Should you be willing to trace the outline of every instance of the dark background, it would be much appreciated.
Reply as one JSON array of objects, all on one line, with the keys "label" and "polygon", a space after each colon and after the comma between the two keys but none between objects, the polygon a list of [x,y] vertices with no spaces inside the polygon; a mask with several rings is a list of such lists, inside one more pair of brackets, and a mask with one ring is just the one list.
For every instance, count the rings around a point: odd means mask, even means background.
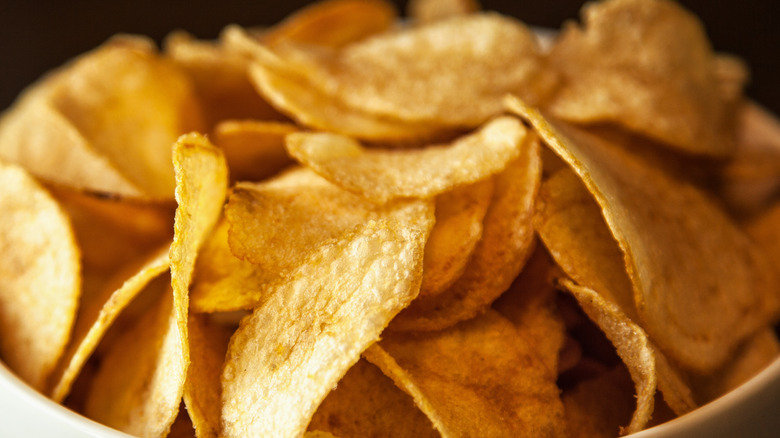
[{"label": "dark background", "polygon": [[[30,0],[24,1],[0,0],[0,109],[6,108],[20,91],[43,73],[76,55],[95,47],[117,32],[136,33],[150,36],[159,41],[172,29],[184,29],[201,38],[214,38],[226,24],[235,23],[247,26],[272,24],[283,18],[290,12],[310,2],[302,0],[277,1],[273,2],[226,0],[212,1],[90,0],[78,1]],[[737,54],[747,61],[752,71],[752,80],[747,90],[748,94],[780,115],[780,86],[776,81],[780,67],[780,0],[685,0],[680,2],[701,17],[716,50]],[[577,17],[582,0],[533,1],[528,0],[482,0],[483,7],[512,15],[530,24],[558,28],[563,21]],[[396,0],[401,11],[407,1]]]}]

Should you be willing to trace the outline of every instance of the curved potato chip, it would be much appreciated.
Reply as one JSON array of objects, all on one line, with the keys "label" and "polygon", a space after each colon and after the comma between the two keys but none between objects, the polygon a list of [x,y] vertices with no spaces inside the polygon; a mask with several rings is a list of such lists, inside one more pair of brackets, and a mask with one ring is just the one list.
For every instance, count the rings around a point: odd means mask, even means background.
[{"label": "curved potato chip", "polygon": [[8,367],[34,388],[43,390],[47,379],[67,345],[75,319],[81,290],[80,271],[80,253],[68,217],[53,198],[24,169],[0,162],[0,255],[0,351],[0,355]]},{"label": "curved potato chip", "polygon": [[382,340],[366,351],[365,357],[376,365],[402,389],[413,397],[417,405],[428,417],[443,437],[467,436],[516,437],[520,436],[559,437],[565,435],[563,407],[555,381],[556,377],[536,355],[524,338],[511,323],[494,311],[489,310],[484,314],[439,332],[384,334]]},{"label": "curved potato chip", "polygon": [[474,133],[461,137],[450,144],[432,145],[422,149],[396,150],[371,150],[363,147],[356,141],[348,137],[327,133],[297,133],[287,136],[286,143],[288,152],[297,160],[338,185],[378,203],[383,203],[398,197],[430,197],[464,184],[473,183],[502,170],[532,141],[523,125],[514,117],[500,117],[491,121]]},{"label": "curved potato chip", "polygon": [[723,156],[734,151],[733,99],[721,96],[717,71],[717,59],[711,48],[704,30],[699,20],[672,0],[612,0],[590,5],[583,10],[584,30],[574,26],[566,27],[550,53],[550,64],[563,75],[562,86],[546,105],[551,114],[565,120],[583,123],[614,122],[690,153]]},{"label": "curved potato chip", "polygon": [[308,429],[329,432],[341,438],[358,437],[428,437],[432,438],[440,436],[428,419],[414,404],[413,400],[405,393],[395,386],[393,382],[376,367],[362,358],[345,375],[318,408],[309,424]]},{"label": "curved potato chip", "polygon": [[275,287],[267,301],[242,320],[239,328],[231,340],[222,376],[222,435],[227,437],[264,436],[289,436],[302,434],[319,404],[338,381],[359,358],[361,352],[378,339],[381,332],[397,312],[408,304],[418,293],[421,279],[424,243],[434,223],[432,202],[414,201],[402,204],[378,219],[369,221],[362,227],[337,241],[324,244],[290,275],[290,280]]},{"label": "curved potato chip", "polygon": [[181,31],[176,31],[167,36],[164,41],[164,54],[191,78],[196,93],[201,100],[206,127],[212,127],[221,120],[232,119],[282,120],[285,118],[280,114],[256,92],[250,79],[248,71],[251,59],[244,54],[228,48],[222,42],[196,40],[193,36]]},{"label": "curved potato chip", "polygon": [[152,256],[148,261],[144,262],[134,275],[127,278],[119,288],[108,287],[96,297],[81,308],[78,313],[70,343],[61,359],[58,367],[52,376],[52,388],[49,397],[58,402],[62,402],[68,394],[76,378],[104,335],[106,331],[122,311],[147,285],[153,279],[169,269],[168,244],[163,249]]},{"label": "curved potato chip", "polygon": [[286,41],[293,41],[297,43],[336,48],[358,41],[367,37],[387,31],[398,19],[395,9],[392,3],[382,0],[323,0],[308,6],[296,12],[262,35],[262,42],[271,45]]},{"label": "curved potato chip", "polygon": [[697,188],[672,178],[663,172],[636,159],[621,149],[573,127],[545,119],[542,114],[514,98],[507,101],[510,109],[530,121],[549,146],[576,171],[600,206],[609,227],[621,247],[632,283],[637,310],[644,327],[658,346],[673,360],[685,368],[705,372],[715,370],[746,337],[776,318],[780,305],[780,296],[776,295],[777,276],[763,256],[720,209]]},{"label": "curved potato chip", "polygon": [[85,405],[85,412],[90,418],[127,433],[139,436],[162,437],[166,435],[177,415],[180,406],[187,365],[183,351],[184,345],[180,336],[171,288],[168,287],[149,312],[145,313],[133,326],[114,341],[101,361],[100,367],[92,383]]},{"label": "curved potato chip", "polygon": [[[42,178],[71,187],[134,197],[170,199],[175,188],[170,146],[181,133],[202,128],[199,103],[195,98],[189,79],[168,61],[158,56],[149,42],[138,38],[114,38],[89,54],[83,56],[48,78],[28,93],[0,130],[0,157],[23,165]],[[80,174],[84,170],[94,170],[98,173]]]},{"label": "curved potato chip", "polygon": [[292,71],[305,71],[307,82],[327,96],[330,104],[334,102],[365,114],[413,123],[427,123],[442,126],[472,128],[503,112],[502,99],[506,93],[516,93],[533,102],[537,102],[550,86],[553,75],[543,69],[544,63],[532,32],[518,21],[491,12],[454,18],[422,26],[404,28],[349,45],[339,50],[311,50],[296,44],[276,45],[270,48],[277,58],[277,63]]},{"label": "curved potato chip", "polygon": [[476,12],[480,10],[480,6],[476,0],[411,0],[407,5],[407,14],[414,24],[429,23],[454,17],[465,15]]},{"label": "curved potato chip", "polygon": [[520,152],[521,156],[509,164],[504,171],[495,177],[496,184],[492,199],[484,220],[482,237],[463,273],[449,289],[435,296],[419,297],[406,309],[397,316],[389,328],[395,330],[439,330],[460,321],[473,317],[485,309],[502,293],[508,289],[533,251],[535,241],[532,224],[533,206],[541,180],[540,146],[537,138],[531,134]]},{"label": "curved potato chip", "polygon": [[623,366],[616,366],[611,370],[602,373],[596,377],[582,382],[571,390],[563,392],[562,399],[565,407],[567,430],[571,438],[613,438],[619,435],[621,425],[629,423],[632,413],[632,408],[635,403],[631,379]]},{"label": "curved potato chip", "polygon": [[484,217],[489,206],[495,184],[492,179],[486,179],[470,185],[458,187],[436,197],[436,222],[427,241],[424,256],[423,279],[419,296],[437,295],[453,284],[465,270],[468,262],[482,235]]},{"label": "curved potato chip", "polygon": [[250,180],[255,181],[271,177],[285,167],[293,163],[286,151],[284,144],[285,135],[298,131],[297,126],[287,123],[258,121],[254,120],[227,120],[219,123],[214,129],[212,137],[215,145],[222,149],[230,170],[230,175],[233,180],[240,181]]},{"label": "curved potato chip", "polygon": [[579,285],[567,279],[563,279],[559,282],[576,298],[585,312],[601,329],[614,345],[619,355],[629,370],[636,389],[636,408],[629,423],[625,428],[621,428],[621,434],[629,434],[642,430],[650,419],[654,408],[654,398],[657,383],[655,354],[654,349],[643,329],[631,321],[629,317],[614,303],[607,300],[596,291]]}]

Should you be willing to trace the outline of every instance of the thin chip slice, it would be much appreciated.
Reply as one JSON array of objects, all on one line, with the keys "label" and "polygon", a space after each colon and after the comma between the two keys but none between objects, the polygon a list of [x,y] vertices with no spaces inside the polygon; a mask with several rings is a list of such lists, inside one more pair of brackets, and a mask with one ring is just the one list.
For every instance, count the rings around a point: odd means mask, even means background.
[{"label": "thin chip slice", "polygon": [[0,273],[3,280],[0,284],[0,355],[7,366],[34,388],[43,391],[46,380],[66,346],[75,320],[81,290],[80,269],[80,253],[68,217],[53,198],[24,169],[0,162],[0,222]]},{"label": "thin chip slice", "polygon": [[496,183],[494,194],[484,220],[482,237],[470,259],[465,271],[451,287],[436,296],[419,297],[392,322],[391,330],[438,330],[475,316],[489,307],[492,302],[511,285],[532,253],[535,241],[532,224],[533,207],[541,180],[540,144],[532,135],[521,151],[521,156],[507,166],[505,170],[495,177]]},{"label": "thin chip slice", "polygon": [[394,6],[385,0],[321,0],[295,13],[262,35],[263,43],[271,45],[286,41],[292,41],[303,44],[337,48],[386,31],[395,24],[398,19]]},{"label": "thin chip slice", "polygon": [[775,292],[779,280],[764,257],[716,204],[696,187],[674,179],[658,169],[636,159],[616,145],[610,144],[571,126],[550,120],[513,97],[507,101],[510,108],[530,121],[549,146],[570,165],[582,180],[599,205],[611,231],[620,245],[633,286],[635,302],[640,319],[656,345],[675,362],[684,368],[706,372],[716,370],[746,337],[775,319],[780,308],[780,297]]},{"label": "thin chip slice", "polygon": [[286,119],[279,113],[255,91],[248,73],[250,58],[244,54],[228,48],[219,41],[208,41],[198,40],[188,33],[177,31],[166,36],[164,43],[164,54],[191,78],[195,91],[202,102],[205,127],[213,128],[219,121],[231,119],[281,120]]},{"label": "thin chip slice", "polygon": [[436,223],[426,244],[424,259],[423,279],[419,296],[432,296],[441,293],[454,283],[465,270],[473,252],[482,236],[484,218],[490,203],[495,184],[492,177],[467,186],[459,187],[436,197]]},{"label": "thin chip slice", "polygon": [[256,181],[269,178],[293,162],[285,150],[284,139],[286,135],[298,131],[296,126],[288,123],[259,121],[255,120],[227,120],[219,123],[214,129],[212,137],[214,144],[223,150],[230,170],[231,178],[236,181]]},{"label": "thin chip slice", "polygon": [[635,402],[631,379],[625,368],[621,366],[617,366],[610,370],[594,378],[582,382],[572,389],[563,393],[562,398],[565,406],[567,430],[571,438],[613,438],[619,435],[621,425],[627,424],[630,420]]},{"label": "thin chip slice", "polygon": [[174,191],[174,178],[170,146],[182,132],[203,129],[199,106],[188,78],[171,63],[156,54],[151,43],[145,39],[125,37],[114,39],[78,59],[30,90],[0,128],[0,157],[21,164],[39,177],[71,187],[134,197],[171,199]]},{"label": "thin chip slice", "polygon": [[491,121],[474,133],[461,137],[450,144],[432,145],[422,149],[398,150],[368,150],[353,139],[335,134],[325,133],[299,133],[289,135],[286,140],[288,152],[298,161],[313,169],[326,178],[346,189],[361,194],[374,202],[383,203],[398,197],[429,197],[445,192],[457,186],[475,182],[499,172],[533,142],[523,125],[514,117],[500,117]]},{"label": "thin chip slice", "polygon": [[614,122],[690,153],[710,155],[729,155],[734,149],[733,97],[720,94],[716,57],[697,18],[675,2],[666,0],[612,0],[590,5],[583,10],[584,29],[571,25],[565,28],[551,52],[551,65],[563,75],[562,86],[547,105],[551,114],[566,120],[585,123]]},{"label": "thin chip slice", "polygon": [[407,5],[407,14],[414,24],[429,23],[454,17],[465,15],[479,11],[480,7],[479,3],[475,0],[411,0]]},{"label": "thin chip slice", "polygon": [[221,401],[221,386],[220,377],[225,356],[232,331],[227,327],[219,325],[210,320],[207,315],[199,314],[190,314],[189,319],[189,335],[191,359],[183,396],[185,405],[198,438],[218,438],[220,429]]},{"label": "thin chip slice", "polygon": [[242,320],[239,328],[231,340],[222,377],[222,435],[227,437],[262,436],[290,436],[302,434],[318,406],[332,388],[359,358],[361,352],[375,341],[391,319],[417,295],[421,278],[424,243],[433,225],[433,205],[423,200],[400,204],[381,218],[368,221],[364,226],[334,242],[324,244],[290,276],[290,281],[275,287],[267,302]]},{"label": "thin chip slice", "polygon": [[70,391],[71,387],[87,360],[92,354],[105,333],[117,317],[136,296],[146,287],[149,282],[169,269],[168,245],[158,251],[138,269],[133,275],[129,277],[116,289],[110,285],[83,306],[79,311],[75,324],[72,338],[56,370],[51,379],[52,385],[50,397],[57,402],[62,402]]},{"label": "thin chip slice", "polygon": [[443,437],[472,436],[515,437],[519,436],[558,437],[565,435],[563,404],[560,399],[554,376],[512,324],[494,311],[489,310],[485,314],[442,331],[416,334],[396,333],[383,335],[383,340],[366,351],[365,357],[376,365],[402,389],[413,397],[417,405],[429,418]]},{"label": "thin chip slice", "polygon": [[174,239],[170,248],[171,276],[174,299],[174,304],[182,342],[184,346],[185,362],[188,362],[187,333],[189,298],[189,290],[198,251],[211,232],[220,217],[227,192],[228,171],[223,153],[201,135],[193,133],[181,137],[174,146],[173,155],[177,181],[176,198],[179,205],[176,212],[174,228]]},{"label": "thin chip slice", "polygon": [[312,50],[306,46],[291,44],[270,46],[273,56],[256,57],[259,68],[304,72],[306,82],[328,98],[325,103],[341,105],[364,114],[411,123],[424,123],[442,126],[472,128],[503,112],[502,97],[508,93],[515,93],[532,102],[538,102],[547,91],[554,76],[544,71],[544,64],[533,33],[518,21],[491,12],[458,17],[426,25],[404,28],[349,45],[340,50]]},{"label": "thin chip slice", "polygon": [[428,419],[414,404],[413,400],[401,390],[375,366],[362,359],[352,367],[317,409],[308,427],[312,431],[317,430],[329,432],[341,438],[376,437],[428,437],[432,438],[440,436]]},{"label": "thin chip slice", "polygon": [[171,289],[167,288],[152,308],[127,331],[114,341],[101,361],[100,367],[93,381],[86,401],[85,412],[87,416],[106,425],[136,436],[164,437],[176,418],[180,406],[186,368],[183,352],[183,344],[180,337]]}]

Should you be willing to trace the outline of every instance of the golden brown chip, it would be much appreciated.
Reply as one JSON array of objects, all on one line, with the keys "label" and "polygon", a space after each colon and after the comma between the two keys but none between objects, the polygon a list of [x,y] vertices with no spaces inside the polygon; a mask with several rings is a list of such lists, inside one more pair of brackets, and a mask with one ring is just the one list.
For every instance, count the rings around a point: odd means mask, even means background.
[{"label": "golden brown chip", "polygon": [[490,309],[484,314],[439,332],[385,334],[382,341],[370,348],[365,354],[366,358],[376,365],[402,389],[413,397],[417,405],[428,417],[442,436],[515,436],[559,437],[565,434],[563,407],[553,375],[511,323]]},{"label": "golden brown chip", "polygon": [[431,197],[458,186],[475,182],[499,172],[533,141],[521,123],[513,117],[500,117],[488,123],[478,131],[455,140],[452,144],[432,145],[422,149],[396,150],[373,150],[365,148],[352,138],[330,133],[298,133],[287,136],[286,144],[288,152],[296,159],[329,180],[350,191],[360,194],[374,202],[381,203],[400,197]]},{"label": "golden brown chip", "polygon": [[428,23],[468,14],[476,12],[480,10],[480,4],[475,0],[411,0],[407,5],[407,14],[415,24]]},{"label": "golden brown chip", "polygon": [[764,257],[716,204],[694,186],[674,179],[661,171],[636,159],[617,146],[604,142],[573,127],[549,120],[517,99],[509,99],[510,108],[530,121],[549,146],[576,171],[600,206],[607,223],[621,248],[633,286],[635,302],[640,319],[655,343],[673,360],[688,369],[711,371],[718,367],[745,338],[775,319],[780,308],[780,296],[776,295],[777,278]]},{"label": "golden brown chip", "polygon": [[201,314],[190,314],[189,319],[189,337],[191,360],[184,389],[183,397],[189,417],[199,438],[214,438],[219,437],[221,408],[221,388],[220,377],[228,344],[232,331],[209,320],[208,316]]},{"label": "golden brown chip", "polygon": [[176,418],[180,406],[186,370],[186,365],[171,288],[167,288],[162,296],[158,296],[156,304],[128,330],[115,340],[102,360],[98,371],[92,383],[85,407],[85,412],[90,418],[127,433],[139,436],[158,437],[165,436]]},{"label": "golden brown chip", "polygon": [[361,358],[345,375],[317,409],[308,427],[310,431],[327,431],[340,438],[377,437],[436,437],[440,436],[428,419],[414,404],[413,400],[399,388],[375,366]]},{"label": "golden brown chip", "polygon": [[285,150],[284,139],[286,135],[298,131],[297,126],[287,123],[258,121],[254,120],[227,120],[218,124],[213,131],[213,143],[223,150],[230,170],[231,178],[236,181],[254,181],[269,178],[293,162]]},{"label": "golden brown chip", "polygon": [[580,123],[613,122],[690,153],[723,156],[734,151],[733,98],[725,98],[720,92],[717,59],[710,46],[703,28],[698,19],[675,2],[666,0],[610,0],[588,5],[583,11],[584,30],[572,24],[565,27],[550,55],[551,65],[563,75],[562,85],[546,107],[555,117]]},{"label": "golden brown chip", "polygon": [[165,54],[191,78],[196,92],[203,103],[203,113],[206,127],[214,127],[220,120],[234,119],[283,120],[284,116],[280,114],[256,92],[250,80],[248,70],[251,59],[244,54],[230,49],[220,42],[196,40],[193,36],[181,31],[176,31],[167,36],[164,42]]},{"label": "golden brown chip", "polygon": [[435,330],[444,328],[463,320],[473,317],[485,309],[502,293],[508,289],[533,251],[534,239],[532,223],[533,206],[541,179],[540,147],[538,139],[531,137],[521,151],[521,156],[507,166],[503,172],[496,176],[495,188],[492,199],[484,220],[482,238],[478,243],[464,272],[450,288],[435,296],[419,297],[392,322],[391,329],[396,330]]},{"label": "golden brown chip", "polygon": [[625,428],[621,428],[621,433],[629,434],[642,430],[650,419],[653,412],[657,378],[655,353],[653,347],[643,329],[631,321],[627,315],[613,302],[607,300],[596,291],[579,285],[567,279],[562,279],[561,283],[577,300],[585,312],[601,329],[614,345],[618,354],[626,365],[636,388],[636,408],[629,423]]},{"label": "golden brown chip", "polygon": [[467,264],[482,235],[484,217],[489,206],[495,184],[491,178],[470,185],[459,187],[436,197],[436,223],[426,244],[424,258],[423,279],[419,296],[436,295],[444,291],[456,281],[465,270]]},{"label": "golden brown chip", "polygon": [[391,3],[384,0],[322,0],[298,11],[262,35],[263,43],[271,45],[288,41],[304,44],[337,48],[386,31],[393,26],[398,18],[394,7]]},{"label": "golden brown chip", "polygon": [[337,382],[358,359],[361,352],[375,341],[391,319],[417,295],[421,279],[424,243],[434,222],[432,202],[412,201],[401,204],[375,220],[370,220],[353,232],[335,241],[325,243],[289,276],[290,280],[269,291],[269,299],[245,318],[231,340],[222,377],[222,436],[237,436],[295,435],[303,433],[317,407]]},{"label": "golden brown chip", "polygon": [[72,338],[60,361],[58,366],[51,378],[52,385],[49,397],[58,402],[62,402],[70,391],[72,385],[87,360],[92,354],[105,333],[119,315],[136,296],[146,287],[149,282],[169,269],[168,244],[138,267],[132,266],[133,273],[129,275],[122,275],[124,280],[118,288],[110,282],[100,291],[88,301],[83,301],[75,322]]},{"label": "golden brown chip", "polygon": [[80,253],[67,215],[50,195],[24,170],[16,166],[0,162],[0,255],[0,272],[2,276],[0,283],[0,355],[7,366],[34,388],[41,390],[68,342],[75,319],[81,290],[80,269]]},{"label": "golden brown chip", "polygon": [[189,79],[172,64],[157,55],[149,42],[138,38],[125,37],[113,39],[94,51],[79,58],[29,91],[4,119],[0,128],[0,157],[23,165],[32,173],[44,179],[71,187],[134,197],[171,199],[175,188],[170,146],[181,133],[202,128],[199,103],[195,98]]}]

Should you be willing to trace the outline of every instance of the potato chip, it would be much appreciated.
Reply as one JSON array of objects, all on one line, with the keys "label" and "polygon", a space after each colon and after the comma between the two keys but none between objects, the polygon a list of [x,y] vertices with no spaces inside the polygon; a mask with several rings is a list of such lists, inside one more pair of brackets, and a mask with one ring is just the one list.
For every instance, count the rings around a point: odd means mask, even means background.
[{"label": "potato chip", "polygon": [[436,437],[440,436],[426,416],[415,406],[413,400],[399,388],[375,366],[361,358],[345,375],[317,409],[308,427],[310,431],[316,430],[329,432],[341,438],[360,437]]},{"label": "potato chip", "polygon": [[378,203],[383,203],[398,197],[429,197],[442,193],[460,185],[472,183],[499,172],[512,160],[521,154],[533,140],[519,121],[511,117],[500,117],[490,122],[479,130],[456,140],[451,144],[434,145],[421,149],[399,150],[372,150],[364,148],[352,138],[328,133],[299,133],[288,135],[286,142],[288,152],[297,160],[333,182]]},{"label": "potato chip", "polygon": [[149,42],[139,38],[114,38],[94,51],[79,58],[29,91],[16,108],[6,118],[0,131],[0,157],[23,165],[39,177],[71,187],[134,197],[171,199],[174,188],[173,167],[171,163],[170,146],[181,133],[202,128],[199,103],[195,98],[189,79],[168,61],[158,56]]},{"label": "potato chip", "polygon": [[377,339],[392,317],[418,294],[421,279],[424,242],[433,225],[433,204],[421,200],[397,205],[395,209],[335,241],[325,243],[289,277],[289,281],[274,288],[267,302],[245,317],[231,340],[222,376],[223,402],[222,414],[223,436],[301,435],[317,407],[337,382],[358,359],[361,352]]},{"label": "potato chip", "polygon": [[429,23],[454,17],[471,14],[480,10],[480,6],[476,0],[411,0],[407,5],[407,14],[414,24],[420,24]]},{"label": "potato chip", "polygon": [[385,334],[382,341],[370,348],[365,354],[366,358],[376,365],[402,389],[413,397],[415,402],[444,437],[457,436],[519,436],[558,437],[564,435],[563,408],[554,376],[527,343],[523,335],[495,311],[489,310],[485,314],[438,332]]},{"label": "potato chip", "polygon": [[233,119],[284,120],[284,116],[279,113],[255,91],[248,72],[250,58],[244,54],[227,48],[221,41],[207,41],[197,40],[191,35],[182,31],[176,31],[167,36],[164,41],[164,53],[169,58],[191,78],[196,93],[202,102],[205,127],[214,127],[219,121]]},{"label": "potato chip", "polygon": [[620,148],[602,141],[575,128],[545,119],[541,113],[526,106],[517,99],[509,99],[510,108],[528,119],[550,147],[572,166],[599,204],[609,227],[621,247],[632,283],[637,310],[644,327],[659,347],[674,361],[686,368],[705,372],[716,369],[746,337],[776,318],[780,307],[780,297],[776,294],[777,278],[765,259],[724,213],[699,189],[675,179],[627,154]]},{"label": "potato chip", "polygon": [[717,71],[717,58],[698,19],[675,2],[664,0],[612,0],[592,4],[583,9],[584,29],[571,25],[565,28],[552,50],[550,60],[551,66],[563,76],[562,85],[545,106],[551,114],[565,120],[583,123],[614,122],[689,153],[722,156],[734,151],[733,99],[720,95]]},{"label": "potato chip", "polygon": [[394,6],[389,2],[382,0],[323,0],[315,3],[296,12],[262,35],[263,43],[272,45],[286,41],[293,41],[297,43],[327,47],[338,48],[388,30],[395,24],[398,18]]},{"label": "potato chip", "polygon": [[435,296],[419,297],[394,320],[390,328],[394,330],[438,330],[474,316],[484,310],[502,293],[508,289],[532,253],[535,242],[532,225],[533,206],[540,182],[541,166],[539,154],[540,145],[537,139],[531,136],[521,151],[521,156],[509,164],[505,170],[496,176],[495,189],[483,223],[483,234],[464,272],[450,288]]},{"label": "potato chip", "polygon": [[482,235],[484,218],[491,200],[495,184],[491,178],[473,184],[459,187],[436,197],[436,222],[427,242],[424,255],[423,278],[419,296],[428,296],[437,295],[445,290],[455,282],[465,270],[468,262]]},{"label": "potato chip", "polygon": [[188,324],[191,359],[183,395],[184,401],[198,438],[214,438],[219,437],[221,408],[221,387],[220,378],[223,363],[232,331],[228,328],[214,323],[204,314],[190,314]]},{"label": "potato chip", "polygon": [[80,253],[68,217],[53,198],[24,170],[16,166],[0,162],[0,222],[0,272],[2,276],[0,283],[0,355],[8,367],[34,388],[41,390],[68,342],[76,315],[80,291]]},{"label": "potato chip", "polygon": [[117,317],[125,308],[147,285],[153,279],[169,269],[168,245],[158,251],[149,259],[144,262],[134,275],[130,276],[116,289],[111,283],[89,301],[84,303],[78,313],[75,323],[72,338],[60,361],[58,366],[51,378],[52,386],[50,397],[57,402],[62,402],[70,391],[72,385],[87,360],[92,354],[105,333]]},{"label": "potato chip", "polygon": [[567,279],[562,279],[561,283],[567,290],[573,294],[588,316],[596,323],[615,346],[618,354],[627,366],[635,385],[636,391],[636,408],[629,423],[625,428],[621,428],[621,434],[627,434],[637,432],[643,429],[651,417],[654,406],[654,397],[656,390],[656,363],[654,349],[643,329],[637,325],[613,302],[608,301],[596,291],[579,285]]},{"label": "potato chip", "polygon": [[277,122],[267,122],[252,120],[227,120],[218,124],[214,129],[212,137],[214,144],[222,149],[229,167],[232,179],[236,181],[256,181],[269,178],[293,162],[285,150],[284,139],[286,135],[299,130],[295,125]]},{"label": "potato chip", "polygon": [[92,383],[85,407],[86,415],[104,424],[133,435],[153,437],[165,436],[176,418],[181,400],[187,363],[184,354],[171,289],[167,288],[150,311],[137,321],[134,326],[113,342],[107,353],[102,359],[99,370]]}]

